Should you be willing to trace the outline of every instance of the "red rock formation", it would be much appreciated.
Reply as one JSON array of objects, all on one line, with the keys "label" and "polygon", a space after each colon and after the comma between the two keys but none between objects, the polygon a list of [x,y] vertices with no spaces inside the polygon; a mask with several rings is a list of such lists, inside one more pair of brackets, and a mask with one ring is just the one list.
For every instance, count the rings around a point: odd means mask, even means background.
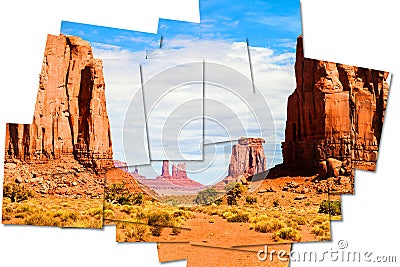
[{"label": "red rock formation", "polygon": [[168,177],[170,176],[169,171],[169,162],[168,160],[164,160],[163,163],[162,168],[162,172],[161,176],[164,177]]},{"label": "red rock formation", "polygon": [[244,138],[242,137],[237,144],[232,147],[232,153],[230,162],[229,167],[228,176],[235,178],[239,177],[241,175],[246,174],[247,176],[251,176],[258,173],[266,171],[266,158],[262,144],[266,141],[262,138]]},{"label": "red rock formation", "polygon": [[166,195],[174,195],[191,194],[195,194],[207,187],[187,177],[186,168],[186,163],[172,164],[172,175],[169,174],[169,161],[164,159],[162,167],[162,174],[154,179],[149,179],[140,175],[131,173],[138,181],[150,188],[159,194]]},{"label": "red rock formation", "polygon": [[77,37],[62,35],[58,36],[48,35],[44,56],[33,120],[32,124],[27,125],[7,124],[6,132],[5,155],[6,162],[16,159],[28,162],[45,161],[71,155],[83,165],[97,168],[112,167],[112,149],[108,117],[106,108],[105,87],[102,69],[102,60],[94,59],[89,43]]},{"label": "red rock formation", "polygon": [[295,69],[297,86],[294,92],[289,96],[287,108],[287,118],[285,134],[285,141],[282,145],[284,163],[285,167],[299,167],[316,171],[322,161],[333,158],[343,161],[346,169],[352,159],[360,169],[374,169],[376,162],[379,143],[388,93],[387,72],[304,58],[302,40],[300,35],[297,44],[297,51]]},{"label": "red rock formation", "polygon": [[177,177],[187,179],[188,177],[187,178],[186,167],[186,163],[178,163],[178,165],[174,167],[176,171],[172,173],[172,177]]},{"label": "red rock formation", "polygon": [[177,166],[174,164],[172,164],[172,176],[176,177],[178,173],[178,171]]}]

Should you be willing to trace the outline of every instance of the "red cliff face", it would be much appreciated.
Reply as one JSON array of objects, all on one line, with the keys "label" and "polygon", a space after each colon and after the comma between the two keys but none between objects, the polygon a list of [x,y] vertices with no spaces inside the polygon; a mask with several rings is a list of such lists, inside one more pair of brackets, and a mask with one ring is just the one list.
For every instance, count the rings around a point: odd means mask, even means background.
[{"label": "red cliff face", "polygon": [[105,89],[101,60],[93,58],[91,46],[87,42],[77,37],[58,36],[48,35],[40,79],[33,120],[32,124],[27,125],[13,124],[7,124],[5,150],[5,161],[11,161],[16,159],[26,162],[34,162],[58,159],[64,156],[72,156],[83,165],[97,168],[112,167],[112,148],[109,122],[106,108]]},{"label": "red cliff face", "polygon": [[388,73],[369,69],[304,58],[302,40],[300,35],[297,44],[297,51],[295,69],[297,86],[294,92],[289,96],[287,108],[287,118],[285,134],[285,141],[282,145],[284,163],[285,167],[301,167],[316,172],[322,161],[326,163],[328,158],[332,158],[342,161],[346,166],[351,159],[357,168],[371,170],[375,169],[379,143],[389,89],[387,81]]},{"label": "red cliff face", "polygon": [[235,178],[241,175],[246,174],[249,176],[262,172],[266,171],[266,158],[262,144],[265,143],[265,140],[261,138],[240,138],[237,145],[232,146],[232,151],[231,158],[229,166],[228,176]]}]

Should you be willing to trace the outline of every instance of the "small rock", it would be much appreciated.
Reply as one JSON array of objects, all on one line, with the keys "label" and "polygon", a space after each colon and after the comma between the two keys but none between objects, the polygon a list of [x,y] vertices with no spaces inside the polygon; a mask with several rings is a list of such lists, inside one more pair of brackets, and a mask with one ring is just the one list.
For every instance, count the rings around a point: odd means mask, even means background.
[{"label": "small rock", "polygon": [[302,200],[308,198],[304,195],[300,195],[296,196],[294,200]]},{"label": "small rock", "polygon": [[75,181],[73,182],[72,183],[73,186],[77,186],[79,184]]},{"label": "small rock", "polygon": [[18,176],[15,180],[16,183],[22,183],[24,181],[22,177],[20,176]]}]

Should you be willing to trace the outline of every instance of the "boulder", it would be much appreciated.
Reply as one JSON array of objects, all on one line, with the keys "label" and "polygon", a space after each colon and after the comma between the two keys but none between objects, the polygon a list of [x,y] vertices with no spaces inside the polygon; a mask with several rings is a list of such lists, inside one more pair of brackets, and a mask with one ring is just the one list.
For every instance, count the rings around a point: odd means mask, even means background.
[{"label": "boulder", "polygon": [[320,161],[319,164],[318,170],[319,178],[323,179],[327,178],[327,165],[326,161]]},{"label": "boulder", "polygon": [[339,177],[340,171],[342,167],[342,161],[332,158],[328,158],[327,161],[327,176],[330,177]]}]

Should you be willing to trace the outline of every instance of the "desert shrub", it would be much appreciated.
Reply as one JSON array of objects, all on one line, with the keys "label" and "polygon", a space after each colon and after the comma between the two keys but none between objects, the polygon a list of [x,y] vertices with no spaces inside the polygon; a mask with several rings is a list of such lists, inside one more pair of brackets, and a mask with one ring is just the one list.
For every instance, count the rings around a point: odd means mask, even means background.
[{"label": "desert shrub", "polygon": [[293,222],[294,221],[299,225],[306,225],[308,223],[307,219],[301,216],[297,216],[293,218]]},{"label": "desert shrub", "polygon": [[125,183],[125,182],[121,183],[114,183],[106,187],[105,192],[105,200],[115,204],[126,205],[139,205],[143,203],[143,194],[141,193],[130,193],[128,189],[126,188]]},{"label": "desert shrub", "polygon": [[237,200],[240,199],[243,193],[246,192],[247,188],[245,186],[238,182],[239,183],[235,183],[234,187],[230,190],[227,193],[227,201],[228,205],[237,205]]},{"label": "desert shrub", "polygon": [[330,221],[330,220],[329,216],[325,215],[318,215],[320,216],[316,216],[311,222],[312,227],[313,226],[321,224],[325,222]]},{"label": "desert shrub", "polygon": [[163,227],[159,225],[154,225],[156,226],[151,226],[150,229],[152,235],[158,237],[161,235],[163,228]]},{"label": "desert shrub", "polygon": [[341,202],[339,201],[334,201],[324,200],[320,205],[318,213],[320,213],[329,214],[334,216],[339,215],[341,215]]},{"label": "desert shrub", "polygon": [[250,221],[253,223],[255,223],[261,221],[269,221],[271,218],[269,216],[265,215],[258,215],[260,216],[252,217]]},{"label": "desert shrub", "polygon": [[287,227],[290,227],[294,229],[298,229],[299,231],[299,226],[297,222],[293,220],[286,220],[285,223]]},{"label": "desert shrub", "polygon": [[145,237],[149,227],[143,224],[132,224],[128,227],[126,227],[126,233],[129,239],[132,239],[136,241],[145,241]]},{"label": "desert shrub", "polygon": [[296,241],[296,242],[300,241],[302,237],[299,231],[290,227],[284,227],[275,232],[272,237],[275,241],[279,241],[280,239],[287,240]]},{"label": "desert shrub", "polygon": [[102,215],[103,211],[103,208],[102,207],[98,207],[96,208],[89,208],[89,210],[87,211],[90,216]]},{"label": "desert shrub", "polygon": [[208,188],[199,192],[194,201],[197,204],[208,204],[214,201],[218,198],[218,192],[215,188],[211,187],[209,188]]},{"label": "desert shrub", "polygon": [[172,226],[172,219],[169,213],[161,211],[157,211],[159,212],[155,212],[148,215],[148,225],[151,226]]},{"label": "desert shrub", "polygon": [[257,203],[257,198],[256,197],[248,196],[246,198],[246,202],[250,204]]},{"label": "desert shrub", "polygon": [[24,224],[28,225],[45,226],[60,226],[58,222],[52,218],[43,214],[36,213],[38,214],[33,214],[24,220]]},{"label": "desert shrub", "polygon": [[20,204],[15,211],[15,212],[26,213],[30,213],[34,212],[34,210],[33,206],[26,204],[22,204],[22,205]]},{"label": "desert shrub", "polygon": [[20,202],[28,199],[32,197],[34,197],[34,193],[30,190],[19,184],[15,183],[6,183],[8,184],[4,184],[3,193],[3,197],[7,197],[8,198],[13,202]]},{"label": "desert shrub", "polygon": [[230,217],[234,216],[235,213],[229,212],[231,211],[227,211],[223,213],[222,216],[224,219],[230,218]]},{"label": "desert shrub", "polygon": [[327,221],[319,225],[314,226],[311,231],[313,233],[318,236],[322,236],[322,235],[326,234],[327,231],[330,232],[330,223]]},{"label": "desert shrub", "polygon": [[174,211],[173,216],[173,217],[178,218],[180,217],[181,218],[185,220],[187,219],[191,219],[195,217],[195,214],[193,212],[184,210],[176,210],[178,211]]},{"label": "desert shrub", "polygon": [[132,197],[132,203],[136,205],[139,205],[143,203],[143,193],[140,192],[140,193],[133,194]]},{"label": "desert shrub", "polygon": [[329,221],[325,221],[325,222],[319,225],[314,226],[311,230],[311,232],[317,236],[321,240],[330,240],[331,236],[330,235],[330,223]]},{"label": "desert shrub", "polygon": [[123,205],[132,203],[131,202],[131,197],[128,190],[125,187],[125,183],[114,183],[106,187],[105,192],[105,199],[108,201],[112,203],[117,203]]},{"label": "desert shrub", "polygon": [[55,219],[56,217],[60,218],[61,222],[67,222],[71,220],[74,221],[76,221],[78,218],[77,214],[73,212],[66,210],[59,210],[53,215]]},{"label": "desert shrub", "polygon": [[286,227],[286,225],[282,222],[276,219],[272,219],[268,220],[264,220],[256,222],[254,227],[255,231],[265,233],[270,233],[274,231],[276,231],[282,228]]},{"label": "desert shrub", "polygon": [[248,222],[249,220],[250,215],[247,213],[236,213],[231,216],[226,218],[228,222]]}]

